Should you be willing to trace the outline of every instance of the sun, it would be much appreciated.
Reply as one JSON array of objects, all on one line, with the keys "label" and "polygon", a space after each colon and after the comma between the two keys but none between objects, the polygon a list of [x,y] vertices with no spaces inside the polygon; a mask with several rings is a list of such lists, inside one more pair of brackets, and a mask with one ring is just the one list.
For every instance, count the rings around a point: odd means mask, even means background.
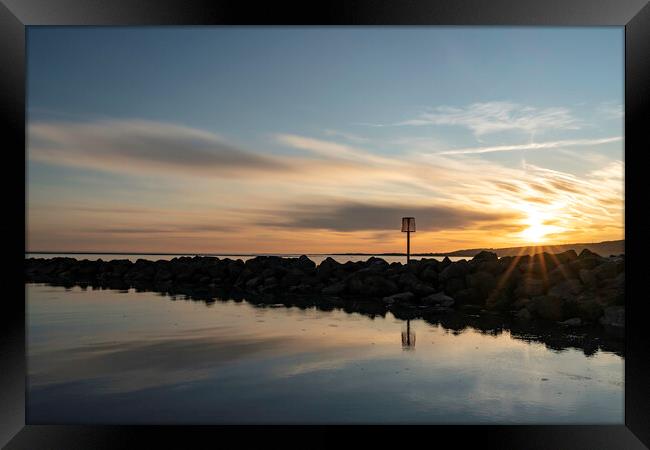
[{"label": "sun", "polygon": [[531,205],[526,205],[522,207],[527,216],[525,222],[526,228],[520,232],[519,237],[529,243],[540,243],[545,242],[548,234],[563,230],[559,227],[550,225],[546,223],[550,218],[548,213],[545,213]]},{"label": "sun", "polygon": [[536,243],[544,242],[547,231],[543,224],[536,223],[530,225],[525,229],[520,234],[522,238],[529,242]]}]

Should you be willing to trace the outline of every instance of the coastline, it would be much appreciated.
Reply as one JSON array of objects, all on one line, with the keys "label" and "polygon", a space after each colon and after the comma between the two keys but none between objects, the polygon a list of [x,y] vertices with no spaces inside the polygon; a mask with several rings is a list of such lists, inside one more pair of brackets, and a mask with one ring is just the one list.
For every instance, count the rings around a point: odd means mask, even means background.
[{"label": "coastline", "polygon": [[393,312],[404,318],[452,315],[461,311],[476,311],[520,324],[544,323],[559,326],[563,329],[601,328],[610,335],[622,336],[624,328],[624,256],[604,257],[585,250],[578,255],[573,250],[561,253],[499,258],[493,253],[483,251],[470,260],[452,262],[449,258],[412,260],[410,264],[390,263],[374,256],[365,261],[340,263],[329,257],[318,266],[305,255],[298,258],[286,258],[275,256],[258,256],[246,261],[206,256],[184,257],[154,261],[139,259],[134,263],[125,259],[88,261],[62,257],[26,259],[26,282],[51,284],[70,287],[77,285],[125,290],[133,288],[206,300],[213,298],[243,298],[254,303],[301,303],[316,306],[349,308],[372,313]]}]

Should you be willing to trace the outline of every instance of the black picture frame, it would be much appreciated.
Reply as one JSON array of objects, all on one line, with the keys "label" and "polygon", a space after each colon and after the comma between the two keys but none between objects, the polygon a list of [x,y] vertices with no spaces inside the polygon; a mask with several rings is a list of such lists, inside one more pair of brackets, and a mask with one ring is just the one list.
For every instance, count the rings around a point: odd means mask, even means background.
[{"label": "black picture frame", "polygon": [[[157,0],[0,0],[0,97],[5,155],[12,155],[5,167],[5,211],[11,225],[5,232],[5,257],[10,262],[1,277],[6,290],[0,315],[2,335],[0,358],[0,443],[8,449],[149,447],[157,445],[195,448],[200,440],[212,448],[234,437],[240,446],[261,435],[282,442],[337,444],[340,439],[331,433],[332,427],[240,427],[56,426],[25,424],[25,304],[24,271],[26,194],[20,186],[25,186],[25,79],[25,26],[36,25],[367,25],[625,26],[625,186],[626,294],[625,426],[467,426],[403,427],[344,427],[346,431],[363,432],[366,445],[388,439],[451,439],[454,445],[473,443],[484,447],[515,448],[632,449],[650,447],[650,348],[644,327],[648,317],[648,301],[644,281],[650,224],[644,210],[645,170],[643,155],[650,150],[650,135],[646,129],[650,113],[650,4],[645,0],[450,0],[438,1],[416,0],[402,1],[370,0],[288,3],[270,2],[255,4],[244,1]],[[9,176],[13,172],[19,174],[17,181]]]}]

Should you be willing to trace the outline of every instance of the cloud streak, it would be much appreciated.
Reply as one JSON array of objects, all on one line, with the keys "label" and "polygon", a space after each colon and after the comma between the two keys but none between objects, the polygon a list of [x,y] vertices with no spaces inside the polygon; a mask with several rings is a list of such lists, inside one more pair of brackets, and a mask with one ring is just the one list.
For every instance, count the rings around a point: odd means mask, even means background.
[{"label": "cloud streak", "polygon": [[[146,194],[131,190],[121,191],[123,181],[94,183],[92,175],[75,181],[89,190],[69,190],[57,192],[37,184],[29,189],[28,241],[31,249],[111,250],[197,252],[290,252],[366,250],[370,239],[374,251],[394,251],[400,241],[399,220],[401,216],[416,216],[422,251],[443,251],[463,247],[479,247],[488,239],[493,246],[521,244],[519,234],[526,225],[526,207],[545,217],[553,217],[562,231],[554,239],[566,241],[604,240],[620,238],[623,228],[623,163],[606,158],[589,162],[592,169],[579,175],[532,165],[505,165],[479,157],[487,147],[491,151],[516,151],[522,146],[483,147],[481,152],[465,148],[461,154],[400,152],[378,154],[361,146],[294,134],[273,135],[275,141],[302,153],[272,156],[236,148],[215,134],[177,126],[140,121],[132,125],[112,122],[76,124],[35,123],[30,130],[29,158],[64,165],[75,165],[134,175],[141,181],[143,173],[154,170],[165,175],[161,188]],[[548,149],[565,145],[597,145],[605,139],[615,143],[620,137],[534,144]],[[181,174],[191,176],[179,181]]]},{"label": "cloud streak", "polygon": [[265,226],[275,226],[297,228],[323,229],[337,231],[362,231],[373,230],[377,231],[394,230],[399,227],[399,222],[403,216],[416,216],[418,226],[427,231],[435,231],[452,228],[456,229],[470,226],[479,222],[485,222],[511,219],[515,218],[517,214],[487,212],[471,210],[460,207],[438,205],[422,206],[408,206],[377,204],[344,201],[339,203],[297,206],[293,209],[285,212],[286,220],[274,223],[264,223]]},{"label": "cloud streak", "polygon": [[288,166],[280,160],[240,149],[226,142],[216,134],[179,125],[140,120],[109,120],[89,123],[75,123],[65,122],[53,123],[39,122],[29,125],[29,157],[35,161],[103,170],[134,172],[157,170],[171,170],[194,174],[209,175],[214,174],[227,175],[232,173],[287,170]]},{"label": "cloud streak", "polygon": [[622,137],[618,136],[604,138],[596,139],[582,139],[564,140],[523,144],[492,146],[465,148],[438,152],[438,154],[445,155],[472,154],[477,154],[497,152],[510,151],[537,150],[581,146],[593,146],[622,141]]},{"label": "cloud streak", "polygon": [[495,101],[491,102],[474,103],[464,107],[440,106],[424,112],[414,118],[390,124],[394,126],[458,126],[470,129],[475,136],[479,136],[506,131],[521,131],[531,133],[547,129],[579,129],[581,125],[580,121],[573,116],[568,108],[561,107],[538,108],[505,101]]}]

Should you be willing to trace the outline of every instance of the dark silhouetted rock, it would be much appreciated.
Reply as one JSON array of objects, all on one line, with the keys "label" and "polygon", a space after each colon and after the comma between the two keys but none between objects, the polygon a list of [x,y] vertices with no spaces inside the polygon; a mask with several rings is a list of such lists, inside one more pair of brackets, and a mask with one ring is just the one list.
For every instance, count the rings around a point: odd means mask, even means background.
[{"label": "dark silhouetted rock", "polygon": [[598,279],[594,273],[594,271],[587,269],[580,269],[578,273],[579,278],[585,286],[590,287],[595,287],[597,284]]},{"label": "dark silhouetted rock", "polygon": [[297,263],[297,267],[304,269],[315,269],[316,266],[314,262],[307,257],[306,255],[303,255],[298,258]]},{"label": "dark silhouetted rock", "polygon": [[567,263],[563,263],[558,265],[551,270],[548,274],[548,280],[551,285],[559,283],[568,279],[578,278],[576,271]]},{"label": "dark silhouetted rock", "polygon": [[548,294],[559,298],[564,300],[573,299],[580,293],[584,290],[581,282],[576,279],[570,279],[559,283],[552,287],[548,290]]},{"label": "dark silhouetted rock", "polygon": [[343,282],[338,282],[328,286],[324,287],[321,291],[323,294],[328,295],[339,295],[345,292],[346,286],[347,285]]},{"label": "dark silhouetted rock", "polygon": [[543,295],[546,291],[546,287],[544,281],[540,279],[530,278],[526,277],[521,279],[515,291],[515,295],[518,297],[533,297]]},{"label": "dark silhouetted rock", "polygon": [[421,299],[421,303],[425,305],[440,306],[446,307],[450,307],[454,305],[455,301],[452,297],[446,295],[442,292],[429,295]]},{"label": "dark silhouetted rock", "polygon": [[597,266],[602,262],[601,258],[597,256],[586,256],[582,257],[582,252],[580,257],[575,260],[570,262],[569,264],[572,269],[577,272],[582,269],[589,269],[589,270],[593,269]]},{"label": "dark silhouetted rock", "polygon": [[487,272],[477,272],[475,273],[466,275],[466,284],[468,288],[473,288],[477,290],[480,296],[485,298],[496,288],[497,282],[496,278],[491,274]]},{"label": "dark silhouetted rock", "polygon": [[518,311],[515,316],[519,319],[522,320],[527,321],[532,319],[532,315],[528,309],[525,308]]},{"label": "dark silhouetted rock", "polygon": [[384,297],[382,300],[385,304],[391,305],[394,304],[407,303],[413,300],[415,296],[412,292],[403,292],[399,293],[393,295]]},{"label": "dark silhouetted rock", "polygon": [[539,296],[531,299],[531,301],[526,308],[535,316],[543,319],[555,321],[559,321],[563,319],[563,304],[562,300],[556,297],[548,296]]},{"label": "dark silhouetted rock", "polygon": [[481,251],[472,258],[472,261],[480,262],[484,262],[497,261],[498,257],[496,253],[487,251]]},{"label": "dark silhouetted rock", "polygon": [[471,304],[482,304],[485,300],[485,298],[481,296],[478,290],[474,288],[465,288],[458,291],[454,293],[454,297],[458,304],[464,305]]},{"label": "dark silhouetted rock", "polygon": [[447,294],[452,296],[462,290],[466,288],[466,286],[463,278],[453,278],[448,280],[445,284],[444,291]]},{"label": "dark silhouetted rock", "polygon": [[[582,252],[579,256],[571,251],[560,254],[496,258],[492,252],[482,252],[470,260],[452,262],[449,258],[412,260],[407,266],[397,262],[389,264],[381,258],[372,257],[365,261],[349,261],[342,264],[329,257],[317,266],[305,255],[298,258],[286,258],[275,256],[258,256],[247,260],[196,256],[175,257],[170,260],[151,261],[140,258],[134,263],[126,259],[106,261],[79,260],[66,257],[42,258],[26,258],[25,263],[26,281],[72,287],[76,285],[97,288],[150,290],[212,301],[219,295],[241,301],[247,299],[262,304],[281,301],[300,308],[317,307],[327,311],[335,306],[351,311],[365,311],[371,314],[385,314],[386,306],[381,299],[392,298],[391,309],[409,317],[416,317],[419,311],[429,314],[437,321],[445,321],[460,330],[452,321],[451,304],[458,311],[468,306],[482,311],[481,316],[535,318],[553,321],[580,318],[583,324],[621,329],[617,315],[625,301],[625,257],[621,256],[605,258],[590,252]],[[547,322],[531,320],[533,324]]]},{"label": "dark silhouetted rock", "polygon": [[577,327],[582,325],[582,320],[578,317],[574,317],[576,318],[571,318],[564,321],[560,322],[561,325],[573,327]]},{"label": "dark silhouetted rock", "polygon": [[599,322],[603,325],[611,327],[624,328],[625,324],[625,308],[622,306],[612,306],[604,308],[603,315],[600,319]]},{"label": "dark silhouetted rock", "polygon": [[469,271],[469,266],[466,260],[462,260],[455,263],[447,265],[440,273],[438,277],[439,281],[446,282],[451,279],[456,278],[463,278]]},{"label": "dark silhouetted rock", "polygon": [[617,268],[617,264],[612,261],[608,261],[599,265],[593,269],[593,273],[598,280],[602,280],[614,278],[619,272]]}]

